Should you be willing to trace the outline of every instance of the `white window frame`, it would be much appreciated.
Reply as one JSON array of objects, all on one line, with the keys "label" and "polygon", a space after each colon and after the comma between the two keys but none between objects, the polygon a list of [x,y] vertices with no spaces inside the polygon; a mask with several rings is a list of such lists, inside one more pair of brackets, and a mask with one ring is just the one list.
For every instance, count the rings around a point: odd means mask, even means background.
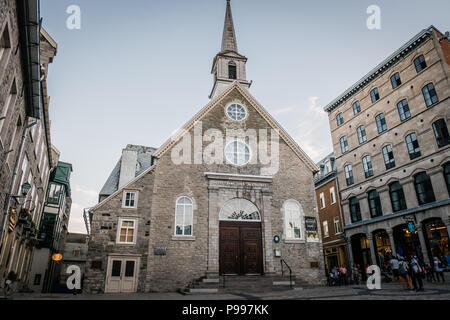
[{"label": "white window frame", "polygon": [[325,238],[329,237],[328,221],[326,220],[324,221],[323,222],[323,237]]},{"label": "white window frame", "polygon": [[334,186],[330,188],[330,194],[331,204],[335,204],[336,202],[336,195]]},{"label": "white window frame", "polygon": [[322,191],[319,195],[320,201],[320,208],[322,209],[326,207],[325,201],[324,194]]},{"label": "white window frame", "polygon": [[[248,110],[247,109],[242,103],[238,102],[231,102],[225,109],[225,113],[229,119],[233,120],[238,122],[243,121],[247,118],[248,114]],[[233,119],[233,118],[228,112],[229,108],[234,105],[237,105],[243,108],[244,110],[244,117],[241,119]]]},{"label": "white window frame", "polygon": [[[286,200],[283,205],[283,214],[284,224],[283,222],[284,228],[283,233],[285,241],[304,241],[305,237],[304,233],[305,229],[303,225],[304,223],[304,215],[302,207],[298,201],[294,200]],[[287,206],[294,205],[298,208],[298,218],[293,217],[293,214],[295,214],[294,210],[293,210]],[[295,236],[295,228],[297,227],[297,223],[300,230],[300,236],[299,238]],[[290,222],[292,222],[293,218],[298,221],[293,221],[294,227],[291,227]]]},{"label": "white window frame", "polygon": [[[116,243],[119,244],[133,245],[136,244],[137,233],[138,223],[137,219],[133,218],[119,218],[119,221],[117,230]],[[120,237],[121,231],[123,228],[122,223],[125,222],[130,222],[131,220],[134,224],[132,228],[130,227],[124,227],[128,230],[133,228],[133,240],[132,242],[124,241],[120,241]],[[128,231],[127,233],[128,236]]]},{"label": "white window frame", "polygon": [[[248,144],[244,141],[237,139],[235,139],[226,144],[226,145],[224,149],[225,158],[228,163],[239,167],[244,166],[252,162],[252,150]],[[246,153],[239,153],[239,144],[243,144],[248,150],[248,154],[249,156],[248,160],[242,163],[235,163],[234,160],[235,151],[233,147],[233,159],[230,158],[227,149],[234,143],[238,144],[237,145],[236,156],[237,154],[237,162],[239,162],[240,155],[244,155],[244,161]]]},{"label": "white window frame", "polygon": [[[137,191],[129,190],[125,190],[123,191],[122,208],[131,209],[136,209],[137,207],[138,196],[138,192]],[[127,194],[134,194],[134,197],[133,202],[134,200],[133,206],[127,206],[126,203],[126,198]]]},{"label": "white window frame", "polygon": [[[176,237],[193,237],[194,233],[193,227],[194,223],[194,202],[192,198],[186,196],[182,196],[178,198],[177,197],[175,204],[174,228],[174,234],[172,234]],[[191,208],[191,233],[186,235],[185,232],[185,227],[190,224],[188,224],[184,223],[186,222],[186,207],[187,207],[190,206]],[[183,216],[182,218],[183,220],[180,224],[177,220],[177,209],[179,205],[184,207],[183,208]],[[179,204],[179,201],[184,198],[188,199],[191,203],[190,205],[188,204]],[[182,234],[177,234],[177,226],[180,226],[178,225],[182,226]]]},{"label": "white window frame", "polygon": [[335,216],[333,222],[334,222],[335,234],[340,234],[343,232],[341,231],[340,218],[337,216]]}]

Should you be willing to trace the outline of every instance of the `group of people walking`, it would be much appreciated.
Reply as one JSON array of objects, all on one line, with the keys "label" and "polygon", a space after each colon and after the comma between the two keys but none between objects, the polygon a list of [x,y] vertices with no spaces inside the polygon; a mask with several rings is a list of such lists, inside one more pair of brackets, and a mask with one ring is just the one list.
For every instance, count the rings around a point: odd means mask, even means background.
[{"label": "group of people walking", "polygon": [[437,257],[433,257],[433,265],[424,264],[415,256],[404,257],[400,256],[397,258],[393,257],[388,261],[391,265],[393,275],[395,280],[400,282],[404,290],[423,291],[423,279],[425,279],[429,282],[433,281],[436,282],[445,282],[444,272],[444,263]]},{"label": "group of people walking", "polygon": [[[401,283],[404,290],[413,290],[417,292],[424,290],[424,278],[428,282],[445,282],[444,271],[445,265],[438,257],[434,257],[432,265],[422,263],[416,256],[398,256],[386,261],[391,272],[386,273],[392,274],[393,280]],[[364,268],[355,263],[349,271],[345,266],[339,267],[335,266],[329,271],[328,278],[328,286],[338,286],[350,284],[354,284],[358,285],[367,279],[367,270],[368,266],[364,266]],[[391,281],[390,275],[386,275],[387,279]]]}]

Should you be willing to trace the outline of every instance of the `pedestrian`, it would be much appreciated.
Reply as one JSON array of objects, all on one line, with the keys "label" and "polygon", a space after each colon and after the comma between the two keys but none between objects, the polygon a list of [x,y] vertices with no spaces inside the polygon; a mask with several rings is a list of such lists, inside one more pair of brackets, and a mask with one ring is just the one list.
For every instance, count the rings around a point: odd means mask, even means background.
[{"label": "pedestrian", "polygon": [[413,288],[411,286],[410,284],[409,273],[409,269],[408,265],[404,259],[404,258],[400,256],[399,259],[399,271],[400,281],[404,290],[408,290]]},{"label": "pedestrian", "polygon": [[336,266],[332,268],[331,272],[333,281],[333,285],[336,286],[338,284],[339,280],[337,268]]},{"label": "pedestrian", "polygon": [[393,276],[397,283],[399,280],[399,260],[395,257],[394,256],[390,259],[389,263],[390,262],[393,275]]},{"label": "pedestrian", "polygon": [[425,276],[427,282],[430,282],[431,280],[431,270],[430,270],[431,268],[429,264],[425,264],[423,268],[423,272]]},{"label": "pedestrian", "polygon": [[355,265],[353,265],[352,268],[352,276],[353,284],[355,284],[359,285],[359,271],[357,266]]},{"label": "pedestrian", "polygon": [[343,285],[346,285],[347,269],[342,265],[340,269],[340,275],[341,281]]},{"label": "pedestrian", "polygon": [[417,256],[413,256],[415,257],[411,257],[410,264],[412,271],[412,280],[414,288],[416,292],[425,290],[423,288],[423,283],[422,278],[423,280],[422,268],[419,263]]},{"label": "pedestrian", "polygon": [[441,260],[439,260],[439,258],[435,256],[434,259],[434,269],[436,276],[437,282],[440,282],[439,276],[440,278],[441,276],[443,284],[445,281],[445,280],[443,272],[443,264]]}]

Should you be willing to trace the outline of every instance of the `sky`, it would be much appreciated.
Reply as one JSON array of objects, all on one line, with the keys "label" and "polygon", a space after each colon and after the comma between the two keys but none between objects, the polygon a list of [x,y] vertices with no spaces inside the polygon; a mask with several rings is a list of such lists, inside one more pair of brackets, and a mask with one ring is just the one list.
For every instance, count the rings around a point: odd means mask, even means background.
[{"label": "sky", "polygon": [[[213,77],[210,73],[213,58],[220,50],[226,4],[226,0],[41,0],[41,13],[43,26],[58,44],[57,55],[50,66],[47,82],[50,99],[51,140],[61,153],[60,160],[73,164],[71,183],[73,201],[69,226],[69,232],[86,232],[82,216],[83,208],[90,207],[98,203],[98,194],[127,144],[133,144],[158,147],[206,104],[213,84]],[[322,108],[339,95],[421,30],[433,25],[443,32],[450,30],[450,0],[398,0],[394,1],[378,0],[305,1],[299,0],[231,0],[239,52],[247,57],[247,80],[254,81],[249,91],[275,118],[316,163],[332,151],[331,139],[327,115]],[[380,29],[370,30],[366,23],[370,15],[366,9],[373,4],[380,8]],[[71,14],[66,11],[73,4],[80,8],[80,29],[68,29],[66,23]]]}]

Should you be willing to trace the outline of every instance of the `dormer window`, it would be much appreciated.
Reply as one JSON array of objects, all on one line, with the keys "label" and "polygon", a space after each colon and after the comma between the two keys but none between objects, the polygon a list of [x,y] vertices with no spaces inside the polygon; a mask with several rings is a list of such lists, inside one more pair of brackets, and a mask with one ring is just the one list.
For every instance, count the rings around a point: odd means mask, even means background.
[{"label": "dormer window", "polygon": [[237,68],[235,63],[234,62],[230,62],[228,66],[228,71],[229,79],[233,79],[233,80],[237,79]]}]

